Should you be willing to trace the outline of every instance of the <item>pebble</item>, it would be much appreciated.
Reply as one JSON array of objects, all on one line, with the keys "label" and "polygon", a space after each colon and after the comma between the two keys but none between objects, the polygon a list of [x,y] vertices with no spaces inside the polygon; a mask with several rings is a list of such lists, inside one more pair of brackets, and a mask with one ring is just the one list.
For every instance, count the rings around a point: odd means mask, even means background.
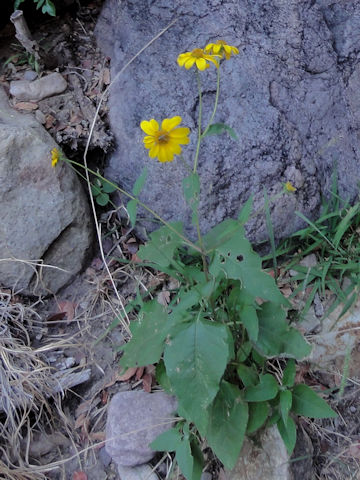
[{"label": "pebble", "polygon": [[357,410],[355,406],[350,406],[349,409],[351,413],[355,413]]},{"label": "pebble", "polygon": [[23,79],[30,82],[34,80],[38,77],[38,75],[35,71],[29,70],[25,71],[25,72],[23,76]]},{"label": "pebble", "polygon": [[60,73],[54,72],[39,79],[31,81],[25,80],[18,80],[10,82],[10,94],[19,100],[26,101],[37,101],[63,92],[67,87],[67,83],[63,76]]},{"label": "pebble", "polygon": [[140,465],[133,467],[129,467],[118,465],[118,470],[121,480],[158,480],[158,476],[156,474],[149,465],[143,464],[145,465]]},{"label": "pebble", "polygon": [[203,474],[202,472],[201,479],[202,480],[212,480],[212,474],[208,472],[204,472]]}]

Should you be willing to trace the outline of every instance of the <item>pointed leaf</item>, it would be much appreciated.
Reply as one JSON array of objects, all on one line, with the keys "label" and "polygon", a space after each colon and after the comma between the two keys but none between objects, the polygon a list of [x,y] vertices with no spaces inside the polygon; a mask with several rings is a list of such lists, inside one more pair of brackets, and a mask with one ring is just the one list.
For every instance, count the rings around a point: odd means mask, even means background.
[{"label": "pointed leaf", "polygon": [[242,208],[238,216],[239,223],[244,226],[247,222],[251,213],[253,204],[253,195],[250,195],[250,196]]},{"label": "pointed leaf", "polygon": [[282,384],[283,386],[292,387],[294,384],[296,372],[296,367],[295,362],[293,359],[289,359],[287,363],[286,367],[283,372]]},{"label": "pointed leaf", "polygon": [[305,416],[311,418],[332,418],[337,416],[337,415],[324,400],[317,395],[311,388],[304,384],[299,384],[294,387],[292,393],[293,393],[292,408],[291,410],[296,414]]},{"label": "pointed leaf", "polygon": [[254,403],[249,403],[249,419],[247,429],[247,434],[253,433],[261,427],[262,427],[266,420],[269,414],[270,408],[267,402],[258,402]]},{"label": "pointed leaf", "polygon": [[277,425],[280,434],[283,440],[287,450],[288,454],[291,455],[294,449],[296,442],[296,426],[294,420],[289,416],[286,423],[281,419],[278,420]]},{"label": "pointed leaf", "polygon": [[143,188],[146,181],[147,176],[148,172],[146,167],[144,167],[140,175],[135,182],[134,186],[132,190],[133,195],[137,197],[141,192]]},{"label": "pointed leaf", "polygon": [[270,374],[266,374],[261,376],[260,377],[260,381],[257,385],[248,387],[245,392],[245,399],[249,402],[261,402],[275,398],[278,392],[279,387],[277,382],[275,378]]},{"label": "pointed leaf", "polygon": [[286,424],[288,417],[292,404],[292,394],[290,390],[285,390],[280,392],[280,410],[281,414],[284,424]]},{"label": "pointed leaf", "polygon": [[271,302],[267,302],[261,305],[261,309],[258,310],[257,314],[259,322],[259,333],[256,345],[260,352],[267,357],[271,357],[281,355],[285,355],[292,356],[298,359],[306,357],[311,352],[311,347],[299,332],[287,324],[285,311],[280,306]]},{"label": "pointed leaf", "polygon": [[240,313],[240,318],[248,333],[250,341],[256,342],[258,338],[259,326],[256,310],[253,306],[245,306]]},{"label": "pointed leaf", "polygon": [[192,480],[193,471],[194,463],[192,455],[190,442],[189,439],[182,438],[180,443],[176,450],[176,459],[179,465],[181,472],[185,476],[186,480]]},{"label": "pointed leaf", "polygon": [[124,352],[119,364],[125,368],[136,366],[144,366],[156,363],[160,358],[164,349],[164,342],[168,334],[167,323],[167,315],[163,307],[155,300],[145,303],[140,313],[138,321],[131,322],[130,327],[132,338],[127,344],[120,348]]},{"label": "pointed leaf", "polygon": [[102,179],[101,181],[102,187],[103,192],[110,193],[112,193],[117,190],[117,187],[111,183],[106,179]]},{"label": "pointed leaf", "polygon": [[238,141],[238,138],[235,132],[232,128],[225,124],[221,123],[217,123],[210,125],[210,126],[203,136],[204,137],[211,135],[222,134],[223,132],[227,132],[234,140]]},{"label": "pointed leaf", "polygon": [[254,386],[258,381],[258,376],[255,370],[251,367],[241,364],[237,366],[237,372],[239,377],[246,388],[252,386]]},{"label": "pointed leaf", "polygon": [[133,227],[134,227],[136,223],[137,211],[137,206],[138,202],[135,200],[131,199],[127,204],[126,209],[128,213],[130,222],[132,226]]},{"label": "pointed leaf", "polygon": [[179,428],[173,428],[156,437],[156,439],[149,445],[153,450],[162,452],[167,451],[171,452],[176,451],[180,444],[182,439],[182,436],[178,429]]},{"label": "pointed leaf", "polygon": [[[180,237],[166,226],[165,226],[150,234],[150,241],[145,246],[141,246],[137,255],[143,260],[155,263],[161,267],[167,267],[172,263],[175,249],[183,243]],[[181,234],[183,230],[183,226],[181,222],[175,222],[171,224],[173,228]]]},{"label": "pointed leaf", "polygon": [[209,410],[209,423],[206,435],[207,441],[217,456],[227,468],[232,469],[235,465],[241,450],[244,438],[248,420],[248,405],[243,400],[241,396],[241,392],[236,386],[224,381],[221,384],[220,390]]},{"label": "pointed leaf", "polygon": [[219,389],[219,382],[225,370],[229,354],[228,337],[229,333],[226,326],[207,321],[198,317],[196,321],[183,327],[181,331],[165,346],[164,361],[167,373],[174,391],[178,399],[179,404],[187,414],[187,417],[195,423],[200,432],[204,432],[206,428],[208,415],[206,410],[215,397]]}]

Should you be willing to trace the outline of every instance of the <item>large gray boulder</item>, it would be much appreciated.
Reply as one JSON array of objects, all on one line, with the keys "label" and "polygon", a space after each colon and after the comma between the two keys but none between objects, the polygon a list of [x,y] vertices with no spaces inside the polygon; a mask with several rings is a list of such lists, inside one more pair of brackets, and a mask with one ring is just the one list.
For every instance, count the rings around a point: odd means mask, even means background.
[{"label": "large gray boulder", "polygon": [[[92,243],[91,217],[82,187],[75,173],[65,164],[59,162],[55,169],[51,167],[51,150],[57,145],[42,126],[30,115],[24,115],[17,112],[10,107],[4,90],[0,89],[0,272],[0,285],[10,288],[14,288],[28,294],[54,293],[71,280],[74,275],[82,268]],[[34,265],[40,261],[47,265],[40,269]]]},{"label": "large gray boulder", "polygon": [[[164,164],[148,158],[142,143],[143,134],[139,127],[140,121],[182,115],[184,124],[192,129],[191,144],[183,149],[186,158],[191,159],[195,149],[198,97],[194,67],[190,71],[177,67],[177,55],[221,38],[240,48],[240,54],[222,65],[221,96],[215,121],[227,123],[237,131],[240,141],[235,143],[226,135],[206,138],[200,156],[200,171],[202,178],[201,226],[203,231],[227,217],[234,217],[250,194],[254,194],[256,211],[263,205],[263,188],[273,197],[281,191],[283,182],[290,181],[298,188],[294,195],[285,195],[272,204],[272,218],[277,236],[285,236],[299,228],[302,222],[294,213],[297,209],[311,218],[318,216],[322,195],[329,197],[331,174],[337,162],[340,197],[353,200],[358,192],[360,149],[359,129],[360,125],[360,67],[357,55],[360,49],[360,2],[356,0],[256,0],[197,0],[158,0],[142,2],[135,0],[107,0],[96,29],[99,45],[112,60],[112,79],[131,57],[173,20],[178,21],[141,54],[116,80],[110,89],[110,118],[118,146],[109,163],[107,174],[130,191],[144,164],[149,168],[148,182],[140,198],[168,220],[183,219],[190,225],[190,212],[186,209],[181,192],[181,181],[186,173],[180,160]],[[205,120],[209,118],[215,95],[216,70],[212,67],[201,74],[204,90],[204,106]],[[250,239],[259,241],[266,236],[264,215],[259,215],[247,226]]]}]

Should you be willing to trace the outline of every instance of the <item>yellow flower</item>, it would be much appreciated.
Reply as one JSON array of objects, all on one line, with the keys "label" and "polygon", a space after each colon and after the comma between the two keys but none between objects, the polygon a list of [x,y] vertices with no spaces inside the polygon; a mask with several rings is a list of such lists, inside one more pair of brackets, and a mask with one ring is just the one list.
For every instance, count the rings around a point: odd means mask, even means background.
[{"label": "yellow flower", "polygon": [[230,59],[232,53],[233,54],[235,55],[239,53],[239,51],[237,47],[228,45],[224,40],[217,40],[217,42],[215,43],[210,43],[204,48],[205,52],[209,52],[215,54],[219,54],[224,55],[227,60]]},{"label": "yellow flower", "polygon": [[179,155],[181,152],[180,144],[188,144],[189,140],[188,136],[190,132],[189,128],[185,127],[178,127],[182,120],[181,116],[175,116],[175,117],[168,119],[167,118],[162,121],[161,128],[156,120],[152,119],[149,121],[142,121],[140,125],[141,129],[148,135],[144,137],[144,145],[146,149],[149,149],[149,157],[153,158],[157,157],[160,162],[169,162],[173,160],[174,155]]},{"label": "yellow flower", "polygon": [[294,192],[297,190],[292,184],[290,181],[287,181],[284,185],[284,190],[287,192],[293,193]]},{"label": "yellow flower", "polygon": [[51,151],[52,158],[52,162],[51,164],[53,168],[55,167],[58,162],[58,161],[60,157],[60,153],[58,149],[57,148],[53,148]]},{"label": "yellow flower", "polygon": [[197,67],[200,71],[204,71],[206,69],[211,65],[207,62],[210,61],[215,64],[218,69],[219,65],[216,57],[222,58],[220,55],[212,55],[206,54],[204,50],[199,48],[197,48],[189,52],[182,53],[178,57],[177,62],[180,67],[184,66],[186,69],[190,69],[195,63]]}]

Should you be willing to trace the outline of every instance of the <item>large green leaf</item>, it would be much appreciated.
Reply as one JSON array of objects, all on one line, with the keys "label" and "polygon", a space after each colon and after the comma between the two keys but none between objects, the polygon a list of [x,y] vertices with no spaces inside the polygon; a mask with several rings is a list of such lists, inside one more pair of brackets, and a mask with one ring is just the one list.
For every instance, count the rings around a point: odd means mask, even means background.
[{"label": "large green leaf", "polygon": [[296,367],[295,362],[293,359],[289,359],[283,373],[282,383],[284,386],[291,387],[294,385],[296,372]]},{"label": "large green leaf", "polygon": [[132,190],[133,195],[137,197],[141,192],[143,188],[146,181],[147,176],[148,172],[146,167],[144,167],[140,175],[135,182],[135,183]]},{"label": "large green leaf", "polygon": [[317,395],[311,388],[304,384],[299,384],[294,387],[292,391],[293,395],[292,402],[292,407],[291,409],[294,413],[312,418],[329,418],[336,417],[337,415],[324,400]]},{"label": "large green leaf", "polygon": [[196,225],[198,217],[197,214],[199,201],[200,189],[200,183],[199,176],[197,173],[193,173],[184,178],[182,183],[184,196],[187,203],[193,212],[192,223]]},{"label": "large green leaf", "polygon": [[[211,251],[211,261],[209,267],[209,272],[214,276],[225,275],[225,277],[236,280],[240,280],[242,288],[248,293],[254,296],[277,303],[287,305],[288,303],[277,287],[273,278],[261,270],[261,258],[254,252],[250,243],[245,237],[244,229],[240,224],[234,220],[228,220],[223,222],[208,233],[204,238],[205,248]],[[223,226],[223,231],[217,227]]]},{"label": "large green leaf", "polygon": [[208,443],[222,463],[231,470],[235,465],[237,460],[243,443],[248,420],[248,407],[247,403],[243,401],[240,390],[236,386],[222,380],[219,392],[209,410],[209,424],[206,432],[206,436]]},{"label": "large green leaf", "polygon": [[281,414],[284,424],[286,424],[291,407],[292,403],[292,392],[289,390],[285,390],[280,392],[280,397],[279,395],[280,403],[280,410]]},{"label": "large green leaf", "polygon": [[[138,255],[142,260],[146,260],[154,263],[162,267],[166,267],[173,263],[173,258],[176,248],[182,244],[182,241],[180,237],[166,226],[165,226],[150,234],[150,241],[145,245],[140,247]],[[182,233],[183,229],[183,226],[181,222],[175,222],[170,224],[177,232]]]},{"label": "large green leaf", "polygon": [[254,386],[250,386],[246,388],[245,393],[245,399],[249,402],[261,402],[275,398],[279,390],[279,386],[275,378],[270,374],[260,375],[260,380],[258,384]]},{"label": "large green leaf", "polygon": [[286,314],[282,307],[271,302],[267,302],[261,305],[261,309],[257,313],[259,324],[259,334],[256,343],[256,347],[264,356],[271,357],[282,355],[291,356],[297,359],[301,359],[310,354],[311,347],[297,330],[289,326],[286,320]]},{"label": "large green leaf", "polygon": [[162,452],[165,451],[171,452],[176,451],[179,446],[181,442],[182,436],[178,428],[175,427],[166,431],[158,436],[156,438],[150,445],[153,450]]},{"label": "large green leaf", "polygon": [[216,124],[211,124],[209,127],[202,136],[205,137],[211,135],[216,135],[224,133],[222,132],[227,132],[234,140],[238,141],[238,138],[234,130],[229,126],[223,123],[214,123]]},{"label": "large green leaf", "polygon": [[130,327],[132,335],[130,342],[120,348],[124,353],[119,364],[125,368],[137,366],[144,366],[155,363],[160,359],[164,349],[164,342],[168,333],[167,324],[167,314],[164,309],[155,299],[143,305],[138,321],[131,322]]},{"label": "large green leaf", "polygon": [[215,397],[219,389],[219,383],[226,367],[229,354],[229,335],[228,328],[224,325],[213,323],[198,317],[194,322],[184,326],[176,335],[167,342],[164,355],[164,361],[167,373],[174,391],[178,399],[179,404],[186,413],[188,419],[194,421],[201,433],[205,431],[208,419],[207,408]]}]

